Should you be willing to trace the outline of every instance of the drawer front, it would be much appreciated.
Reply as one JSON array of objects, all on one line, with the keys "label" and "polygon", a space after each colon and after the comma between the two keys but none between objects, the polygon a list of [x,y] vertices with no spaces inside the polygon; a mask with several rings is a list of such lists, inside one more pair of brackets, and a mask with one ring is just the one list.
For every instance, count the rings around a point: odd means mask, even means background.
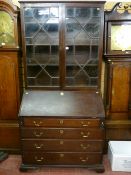
[{"label": "drawer front", "polygon": [[103,148],[103,141],[92,141],[74,140],[61,140],[63,139],[58,140],[52,139],[54,140],[45,139],[41,140],[35,139],[30,139],[28,140],[22,140],[22,144],[24,152],[25,151],[53,151],[60,152],[58,151],[77,152],[90,152],[88,151],[97,152],[102,152]]},{"label": "drawer front", "polygon": [[21,133],[22,137],[25,138],[35,138],[39,139],[37,138],[57,139],[92,139],[90,140],[94,139],[99,140],[99,139],[103,139],[104,137],[104,130],[102,129],[83,129],[67,128],[62,129],[56,128],[46,128],[42,129],[41,127],[41,129],[33,128],[22,128]]},{"label": "drawer front", "polygon": [[25,164],[48,165],[83,165],[100,164],[102,161],[102,155],[99,153],[71,153],[59,152],[55,153],[55,152],[50,153],[38,152],[24,152],[22,157],[24,165]]},{"label": "drawer front", "polygon": [[102,122],[98,119],[82,119],[84,120],[80,119],[67,119],[59,118],[51,119],[47,118],[49,119],[43,117],[43,118],[30,117],[26,117],[25,119],[24,117],[24,126],[33,127],[99,127],[101,123]]}]

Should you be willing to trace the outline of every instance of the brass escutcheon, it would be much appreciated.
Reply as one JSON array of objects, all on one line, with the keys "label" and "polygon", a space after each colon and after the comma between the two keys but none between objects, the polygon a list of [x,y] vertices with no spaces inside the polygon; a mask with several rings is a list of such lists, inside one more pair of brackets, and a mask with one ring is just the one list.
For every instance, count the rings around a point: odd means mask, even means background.
[{"label": "brass escutcheon", "polygon": [[60,142],[60,144],[61,146],[64,142],[62,139]]},{"label": "brass escutcheon", "polygon": [[59,123],[62,124],[65,122],[62,120],[60,120]]},{"label": "brass escutcheon", "polygon": [[83,148],[85,150],[89,148],[91,146],[89,144],[85,145],[82,144],[80,145],[82,149]]},{"label": "brass escutcheon", "polygon": [[65,156],[64,155],[62,152],[60,155],[61,158]]},{"label": "brass escutcheon", "polygon": [[62,130],[60,130],[60,134],[63,134],[65,132]]}]

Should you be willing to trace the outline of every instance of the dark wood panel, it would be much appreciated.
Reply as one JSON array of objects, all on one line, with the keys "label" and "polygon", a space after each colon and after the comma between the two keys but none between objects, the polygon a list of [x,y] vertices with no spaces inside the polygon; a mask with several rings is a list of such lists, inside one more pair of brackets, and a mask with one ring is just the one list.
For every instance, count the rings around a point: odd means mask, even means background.
[{"label": "dark wood panel", "polygon": [[[0,119],[16,119],[17,117],[19,105],[19,94],[18,83],[19,85],[18,78],[18,72],[16,60],[17,58],[15,53],[11,53],[7,55],[9,56],[5,56],[4,56],[0,54],[0,107],[1,105],[0,112]],[[6,53],[4,54],[6,55]]]},{"label": "dark wood panel", "polygon": [[122,139],[126,140],[130,140],[131,138],[131,128],[120,128],[116,127],[118,128],[108,128],[106,131],[106,139],[109,140],[124,140]]},{"label": "dark wood panel", "polygon": [[0,144],[0,148],[3,149],[20,149],[20,140],[19,131],[19,127],[18,123],[1,123],[0,126],[0,140],[1,138]]},{"label": "dark wood panel", "polygon": [[23,97],[20,111],[19,115],[22,116],[34,116],[58,117],[64,117],[69,118],[67,117],[74,118],[97,118],[104,119],[104,112],[103,103],[100,94],[95,92],[96,91],[40,91],[42,90],[36,91],[37,90],[29,91],[29,90],[24,93]]},{"label": "dark wood panel", "polygon": [[112,69],[112,91],[111,98],[112,96],[111,101],[111,111],[113,112],[128,111],[129,94],[129,90],[130,74],[130,65],[126,63],[120,62],[116,64],[113,64]]}]

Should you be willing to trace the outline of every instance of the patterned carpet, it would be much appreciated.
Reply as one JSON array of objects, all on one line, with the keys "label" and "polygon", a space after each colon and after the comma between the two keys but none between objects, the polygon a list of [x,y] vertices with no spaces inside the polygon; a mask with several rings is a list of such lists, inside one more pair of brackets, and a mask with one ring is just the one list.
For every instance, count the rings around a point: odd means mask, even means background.
[{"label": "patterned carpet", "polygon": [[[25,172],[20,172],[19,169],[21,162],[21,156],[19,155],[9,155],[9,157],[7,159],[0,163],[0,175],[96,175],[100,174],[93,171],[89,170],[85,168],[45,168],[37,170]],[[104,175],[131,175],[131,172],[123,173],[125,172],[112,172],[111,169],[110,164],[107,158],[107,156],[104,156],[104,161],[103,159],[105,170],[105,172],[101,174]]]}]

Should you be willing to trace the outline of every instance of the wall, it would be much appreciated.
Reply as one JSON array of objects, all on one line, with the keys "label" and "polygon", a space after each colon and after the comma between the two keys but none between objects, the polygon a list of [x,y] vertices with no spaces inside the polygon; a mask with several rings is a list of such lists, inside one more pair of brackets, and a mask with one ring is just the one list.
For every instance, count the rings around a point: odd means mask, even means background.
[{"label": "wall", "polygon": [[15,5],[19,6],[19,4],[18,0],[12,0],[12,1]]}]

